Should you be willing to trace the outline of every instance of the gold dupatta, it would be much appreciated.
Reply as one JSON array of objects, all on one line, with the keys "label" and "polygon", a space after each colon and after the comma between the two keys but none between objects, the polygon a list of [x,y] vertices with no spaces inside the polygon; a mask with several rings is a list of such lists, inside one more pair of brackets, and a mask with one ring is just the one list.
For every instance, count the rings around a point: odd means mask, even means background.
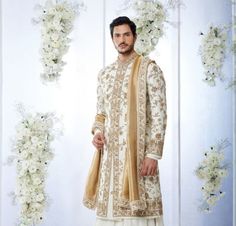
[{"label": "gold dupatta", "polygon": [[138,56],[135,60],[132,69],[129,80],[128,87],[128,107],[127,112],[128,120],[127,147],[124,176],[123,181],[123,185],[121,193],[121,198],[122,202],[131,202],[139,200],[138,177],[137,172],[138,174],[137,165],[137,109],[137,93],[138,73],[142,57]]},{"label": "gold dupatta", "polygon": [[[90,167],[86,184],[85,189],[83,200],[83,204],[87,207],[91,209],[94,209],[96,205],[96,200],[97,192],[99,184],[100,169],[102,154],[103,150],[95,150],[92,162]],[[101,114],[97,114],[95,118],[95,121],[99,123],[104,124],[105,120],[105,115]],[[94,132],[96,131],[92,130],[92,134],[94,134]]]}]

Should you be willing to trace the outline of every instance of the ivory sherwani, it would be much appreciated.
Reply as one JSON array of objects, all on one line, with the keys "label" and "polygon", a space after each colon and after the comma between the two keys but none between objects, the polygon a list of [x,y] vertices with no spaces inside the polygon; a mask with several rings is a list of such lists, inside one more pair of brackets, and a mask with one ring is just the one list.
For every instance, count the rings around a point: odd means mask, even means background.
[{"label": "ivory sherwani", "polygon": [[[151,218],[156,218],[162,215],[162,200],[160,188],[159,173],[159,169],[156,176],[147,176],[143,177],[140,175],[141,163],[146,156],[151,158],[158,159],[162,158],[164,140],[167,116],[166,111],[165,81],[161,70],[157,64],[146,57],[141,57],[135,53],[129,60],[123,63],[118,60],[101,71],[98,76],[97,101],[97,115],[93,127],[93,132],[99,130],[103,132],[106,139],[106,142],[99,158],[99,171],[98,176],[95,182],[98,182],[96,189],[90,186],[96,193],[93,197],[92,201],[85,197],[84,204],[90,208],[97,208],[97,217],[112,219],[144,217]],[[137,178],[137,182],[135,185],[137,188],[135,199],[128,199],[132,194],[132,189],[128,184],[128,198],[122,197],[122,191],[124,187],[124,183],[127,160],[129,155],[128,151],[127,138],[132,132],[128,128],[132,114],[129,114],[130,110],[128,105],[132,105],[134,101],[128,100],[130,79],[136,58],[140,57],[139,67],[137,75],[137,84],[134,86],[137,92],[136,99],[136,113],[135,124],[137,124],[137,134],[135,155],[137,166],[136,172],[133,172]],[[133,179],[133,176],[129,176],[128,180]]]}]

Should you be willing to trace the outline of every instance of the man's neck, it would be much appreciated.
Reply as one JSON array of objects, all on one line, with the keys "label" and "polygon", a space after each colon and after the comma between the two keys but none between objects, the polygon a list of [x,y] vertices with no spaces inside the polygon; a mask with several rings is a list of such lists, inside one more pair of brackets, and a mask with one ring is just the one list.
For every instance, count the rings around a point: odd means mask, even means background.
[{"label": "man's neck", "polygon": [[135,52],[134,49],[133,51],[127,54],[119,54],[118,57],[121,62],[124,62],[128,60]]}]

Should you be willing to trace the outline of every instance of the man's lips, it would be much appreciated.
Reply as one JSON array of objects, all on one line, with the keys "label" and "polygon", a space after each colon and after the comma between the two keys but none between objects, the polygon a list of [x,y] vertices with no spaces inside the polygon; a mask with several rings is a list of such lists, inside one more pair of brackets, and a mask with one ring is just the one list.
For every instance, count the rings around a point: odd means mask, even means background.
[{"label": "man's lips", "polygon": [[123,48],[127,46],[126,44],[120,44],[119,47]]}]

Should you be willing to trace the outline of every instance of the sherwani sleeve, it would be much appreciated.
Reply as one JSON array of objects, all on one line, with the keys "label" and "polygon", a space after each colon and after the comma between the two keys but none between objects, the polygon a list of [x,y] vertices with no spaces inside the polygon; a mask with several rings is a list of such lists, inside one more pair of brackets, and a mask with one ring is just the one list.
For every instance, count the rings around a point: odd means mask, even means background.
[{"label": "sherwani sleeve", "polygon": [[101,70],[98,75],[97,84],[97,111],[94,122],[92,126],[92,134],[94,134],[98,131],[104,132],[104,127],[105,119],[106,113],[105,115],[104,101],[104,97],[102,87],[102,78],[103,70]]},{"label": "sherwani sleeve", "polygon": [[158,65],[154,62],[149,64],[147,74],[147,99],[146,120],[145,155],[147,157],[152,158],[157,160],[162,158],[164,142],[165,133],[167,120],[167,115],[166,110],[167,112],[166,99],[166,91],[165,80],[162,71]]}]

